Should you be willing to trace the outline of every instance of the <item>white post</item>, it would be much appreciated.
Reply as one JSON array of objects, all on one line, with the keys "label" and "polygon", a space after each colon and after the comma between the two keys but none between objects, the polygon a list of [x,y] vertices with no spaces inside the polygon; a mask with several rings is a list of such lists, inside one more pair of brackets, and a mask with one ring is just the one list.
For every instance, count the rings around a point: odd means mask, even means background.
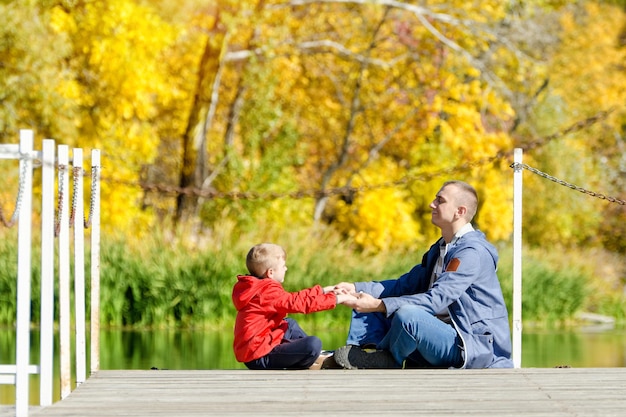
[{"label": "white post", "polygon": [[84,235],[85,231],[84,224],[83,173],[83,153],[81,148],[74,148],[73,152],[74,202],[73,206],[74,220],[73,226],[74,230],[74,289],[75,311],[76,375],[76,382],[78,386],[86,380],[86,349],[85,345],[86,341],[85,334],[85,285],[84,248]]},{"label": "white post", "polygon": [[55,209],[54,205],[55,187],[55,141],[50,139],[44,139],[42,150],[42,173],[41,254],[41,307],[40,332],[40,406],[50,406],[53,401],[53,370],[54,336],[54,260],[55,248],[54,235],[55,221],[54,217]]},{"label": "white post", "polygon": [[[516,166],[514,170],[514,199],[513,240],[513,331],[512,340],[513,344],[512,349],[513,362],[515,368],[520,368],[522,359],[522,189],[522,167]],[[514,153],[514,161],[517,165],[522,163],[523,150],[520,148],[515,148]]]},{"label": "white post", "polygon": [[18,225],[18,261],[17,296],[16,343],[16,417],[23,417],[28,415],[29,397],[29,372],[30,338],[31,270],[31,223],[32,201],[32,166],[33,132],[29,130],[20,130],[20,181],[23,191],[21,202],[19,202],[18,213],[19,218]]},{"label": "white post", "polygon": [[71,353],[70,349],[71,345],[70,330],[70,263],[69,220],[69,149],[67,145],[58,145],[59,181],[60,204],[59,229],[59,312],[60,356],[60,377],[61,399],[66,398],[71,392]]},{"label": "white post", "polygon": [[[41,152],[33,150],[33,131],[21,129],[19,145],[0,144],[0,159],[19,159],[19,190],[13,220],[18,219],[18,245],[16,337],[16,361],[14,365],[0,365],[0,384],[15,384],[15,417],[27,417],[29,409],[29,374],[40,374],[40,406],[49,406],[53,403],[55,258],[55,233],[59,238],[59,306],[61,399],[65,399],[71,392],[71,315],[70,226],[70,188],[69,151],[67,146],[58,145],[58,188],[59,210],[58,225],[55,219],[55,140],[44,138]],[[86,344],[84,246],[83,154],[81,149],[74,149],[73,167],[76,173],[74,188],[75,195],[73,216],[75,232],[74,240],[76,344],[76,383],[80,384],[86,380]],[[40,160],[42,165],[41,238],[41,328],[40,365],[30,365],[30,343],[32,256],[33,160]],[[100,151],[92,150],[92,188],[90,221],[93,231],[91,238],[92,309],[91,314],[92,344],[92,372],[99,370],[100,219]]]},{"label": "white post", "polygon": [[100,366],[99,350],[100,344],[99,331],[100,333],[100,316],[99,312],[100,308],[100,171],[101,163],[99,150],[92,150],[92,179],[91,196],[92,205],[91,220],[91,324],[91,372],[92,374],[98,371]]}]

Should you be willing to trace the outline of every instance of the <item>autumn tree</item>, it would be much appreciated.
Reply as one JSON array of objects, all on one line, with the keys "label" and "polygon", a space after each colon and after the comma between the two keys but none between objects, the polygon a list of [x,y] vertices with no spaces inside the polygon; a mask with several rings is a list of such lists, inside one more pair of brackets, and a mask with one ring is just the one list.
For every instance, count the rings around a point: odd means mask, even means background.
[{"label": "autumn tree", "polygon": [[[5,142],[16,142],[18,130],[24,128],[35,129],[39,137],[61,136],[75,138],[78,117],[74,103],[77,93],[71,74],[67,71],[66,60],[71,53],[70,40],[68,36],[58,36],[47,23],[51,17],[45,2],[27,0],[23,2],[3,2],[0,6],[0,63],[0,81],[2,86],[0,96],[0,141]],[[49,46],[42,49],[41,45]]]},{"label": "autumn tree", "polygon": [[[626,22],[621,8],[589,2],[583,2],[566,6],[552,14],[551,18],[559,29],[555,34],[559,40],[547,49],[545,88],[538,94],[529,114],[529,119],[517,134],[526,134],[527,142],[540,141],[546,137],[553,137],[549,142],[528,153],[527,162],[541,170],[571,184],[596,192],[623,198],[624,182],[623,157],[625,146],[623,129],[626,74],[623,70],[624,52],[620,37]],[[594,245],[602,243],[604,234],[597,234],[600,224],[623,223],[623,214],[611,207],[611,203],[587,196],[537,176],[525,178],[526,195],[540,195],[545,197],[525,199],[525,237],[532,244]],[[596,115],[603,110],[608,115],[569,134],[559,134],[570,126]]]},{"label": "autumn tree", "polygon": [[[356,210],[360,198],[368,193],[385,198],[366,198],[372,202],[379,200],[387,216],[406,222],[399,229],[413,231],[400,238],[382,221],[364,234],[371,237],[359,243],[376,242],[378,248],[391,242],[402,244],[414,239],[419,225],[425,223],[422,208],[437,186],[398,187],[390,194],[378,186],[382,180],[389,185],[404,178],[452,168],[459,164],[490,157],[509,146],[501,126],[484,124],[488,118],[507,120],[512,112],[490,83],[496,78],[474,58],[486,44],[488,38],[464,44],[460,18],[405,4],[370,4],[366,2],[296,1],[287,6],[259,3],[241,5],[230,22],[239,22],[236,17],[244,15],[256,25],[254,35],[248,35],[235,24],[225,30],[223,57],[246,56],[249,61],[219,64],[221,83],[211,82],[211,97],[221,100],[211,117],[212,129],[206,131],[210,170],[204,175],[217,190],[259,191],[273,189],[266,172],[274,168],[263,152],[281,147],[291,160],[303,162],[286,170],[277,165],[280,178],[295,177],[300,189],[317,190],[315,204],[310,210],[313,219],[324,219],[347,231],[355,224],[366,225],[348,214],[374,212],[371,206]],[[499,238],[507,233],[503,216],[483,215],[482,220]],[[459,4],[459,11],[470,16],[478,27],[486,18],[478,8],[464,8]],[[469,168],[464,175],[483,179],[490,171],[489,167],[480,172],[477,161],[473,171]],[[257,161],[265,160],[263,177],[259,177]],[[486,12],[497,18],[502,9],[493,7]],[[409,216],[398,217],[400,202]],[[211,200],[209,212],[216,212],[219,204]],[[330,198],[336,189],[349,190],[340,195]],[[494,186],[502,189],[506,184],[494,180]],[[288,139],[300,137],[294,148]],[[248,165],[237,165],[236,160],[248,161]],[[489,72],[490,76],[481,78],[481,71]],[[264,185],[256,179],[266,177]]]},{"label": "autumn tree", "polygon": [[[98,2],[80,1],[3,2],[0,79],[2,83],[0,118],[2,140],[15,136],[16,129],[27,126],[69,145],[103,149],[103,227],[132,235],[173,219],[211,230],[230,221],[238,231],[273,226],[276,230],[325,223],[365,250],[423,244],[437,232],[430,223],[428,204],[444,180],[455,177],[478,185],[482,206],[475,223],[495,240],[508,239],[511,232],[511,182],[510,155],[514,146],[530,146],[599,111],[623,104],[621,32],[624,26],[622,9],[604,3],[555,1],[499,2],[431,1],[421,4],[388,0],[251,0],[121,1]],[[621,112],[615,111],[602,122],[527,150],[526,158],[552,173],[594,188],[623,189]],[[530,177],[525,185],[532,195],[553,195],[573,210],[563,216],[548,199],[533,199],[525,207],[528,240],[542,243],[553,226],[551,239],[572,244],[591,241],[602,220],[600,214],[566,189],[555,191],[544,180]],[[54,45],[43,52],[36,44]]]},{"label": "autumn tree", "polygon": [[102,194],[107,197],[102,224],[109,231],[121,228],[130,231],[142,231],[151,221],[150,212],[145,211],[142,202],[142,190],[138,187],[124,187],[124,183],[137,183],[145,169],[154,161],[159,141],[159,111],[174,99],[176,91],[170,90],[163,57],[168,45],[172,44],[176,34],[175,30],[150,9],[134,2],[114,0],[106,2],[81,1],[62,3],[50,9],[50,25],[59,35],[70,39],[72,50],[67,59],[67,70],[72,76],[74,107],[79,114],[76,122],[77,136],[62,141],[66,143],[71,140],[75,146],[98,148],[102,150],[105,180],[102,186]]}]

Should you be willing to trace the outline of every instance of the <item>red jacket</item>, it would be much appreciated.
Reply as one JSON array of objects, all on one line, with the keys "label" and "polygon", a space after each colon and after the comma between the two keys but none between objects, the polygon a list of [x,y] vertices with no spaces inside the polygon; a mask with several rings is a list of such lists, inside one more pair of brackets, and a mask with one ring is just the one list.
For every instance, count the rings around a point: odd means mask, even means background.
[{"label": "red jacket", "polygon": [[247,362],[257,359],[266,355],[276,346],[280,344],[288,327],[285,317],[289,313],[309,313],[332,309],[336,306],[336,296],[332,293],[324,294],[321,286],[317,285],[313,287],[292,293],[285,291],[281,284],[269,278],[261,279],[251,276],[238,275],[238,281],[233,288],[232,297],[234,305],[238,311],[234,329],[234,351],[236,359],[240,362]]}]

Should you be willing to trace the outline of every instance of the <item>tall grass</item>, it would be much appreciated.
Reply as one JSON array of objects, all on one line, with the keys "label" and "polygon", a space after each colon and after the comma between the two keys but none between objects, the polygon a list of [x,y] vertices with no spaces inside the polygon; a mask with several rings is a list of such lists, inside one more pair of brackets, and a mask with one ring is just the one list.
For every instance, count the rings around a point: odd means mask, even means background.
[{"label": "tall grass", "polygon": [[17,273],[17,239],[14,235],[0,240],[0,323],[13,323],[16,319],[16,309],[15,307],[17,295],[17,285],[16,281]]},{"label": "tall grass", "polygon": [[[231,293],[237,274],[246,274],[245,257],[251,246],[262,241],[274,241],[286,249],[288,270],[284,285],[288,291],[294,291],[317,284],[324,286],[343,281],[383,280],[399,276],[420,261],[426,248],[411,252],[379,253],[375,254],[358,252],[335,235],[325,230],[305,231],[292,230],[281,235],[231,234],[226,226],[222,233],[205,236],[189,233],[174,235],[155,233],[153,237],[136,239],[106,237],[101,242],[101,321],[103,326],[142,328],[222,328],[232,326],[236,313],[231,300]],[[541,252],[526,252],[524,261],[523,282],[523,318],[525,322],[559,325],[569,324],[577,311],[586,310],[610,314],[619,319],[624,319],[624,298],[620,287],[599,296],[593,272],[577,265],[576,258],[569,265],[551,260]],[[6,236],[0,242],[0,325],[12,325],[15,320],[17,239]],[[346,329],[349,323],[350,311],[341,305],[334,310],[307,315],[296,316],[307,329]],[[498,272],[509,311],[512,304],[511,249],[505,246],[500,249],[501,259]],[[31,314],[34,322],[39,321],[39,265],[33,261],[33,300]],[[39,251],[35,249],[32,257],[36,260]]]},{"label": "tall grass", "polygon": [[[222,240],[221,245],[213,241],[200,245],[192,244],[183,235],[145,242],[141,246],[129,245],[127,241],[119,240],[103,244],[101,267],[101,318],[103,323],[115,326],[217,327],[233,324],[235,312],[231,299],[231,293],[237,274],[246,274],[245,257],[250,247],[262,240],[255,236],[239,236],[235,239]],[[404,256],[390,263],[381,255],[366,256],[357,254],[335,237],[322,232],[305,235],[287,235],[277,242],[283,246],[287,252],[288,270],[284,285],[288,291],[294,291],[317,284],[328,285],[343,281],[349,281],[388,278],[414,263],[414,259]],[[346,324],[349,311],[342,307],[332,311],[301,318],[313,325],[330,325],[339,319]]]},{"label": "tall grass", "polygon": [[[569,249],[553,247],[551,251],[535,248],[525,249],[522,261],[522,318],[525,324],[543,327],[575,325],[579,324],[575,313],[586,311],[613,317],[618,325],[624,325],[626,314],[626,299],[624,291],[624,267],[623,262],[618,255],[612,255],[596,249]],[[512,296],[512,257],[510,248],[506,247],[500,250],[501,256],[498,273],[506,302],[511,314]]]}]

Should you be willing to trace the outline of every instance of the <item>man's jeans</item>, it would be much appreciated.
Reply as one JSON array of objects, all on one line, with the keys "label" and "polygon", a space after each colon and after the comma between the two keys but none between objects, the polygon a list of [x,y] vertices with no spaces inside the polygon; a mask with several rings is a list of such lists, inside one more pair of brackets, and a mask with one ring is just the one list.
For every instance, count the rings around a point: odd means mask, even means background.
[{"label": "man's jeans", "polygon": [[378,349],[389,350],[397,362],[401,364],[406,360],[406,367],[422,367],[435,368],[459,367],[463,366],[462,347],[462,342],[453,326],[445,323],[420,307],[411,305],[401,307],[389,319],[382,313],[357,313],[353,311],[347,342],[348,345],[362,346],[375,344]]}]

